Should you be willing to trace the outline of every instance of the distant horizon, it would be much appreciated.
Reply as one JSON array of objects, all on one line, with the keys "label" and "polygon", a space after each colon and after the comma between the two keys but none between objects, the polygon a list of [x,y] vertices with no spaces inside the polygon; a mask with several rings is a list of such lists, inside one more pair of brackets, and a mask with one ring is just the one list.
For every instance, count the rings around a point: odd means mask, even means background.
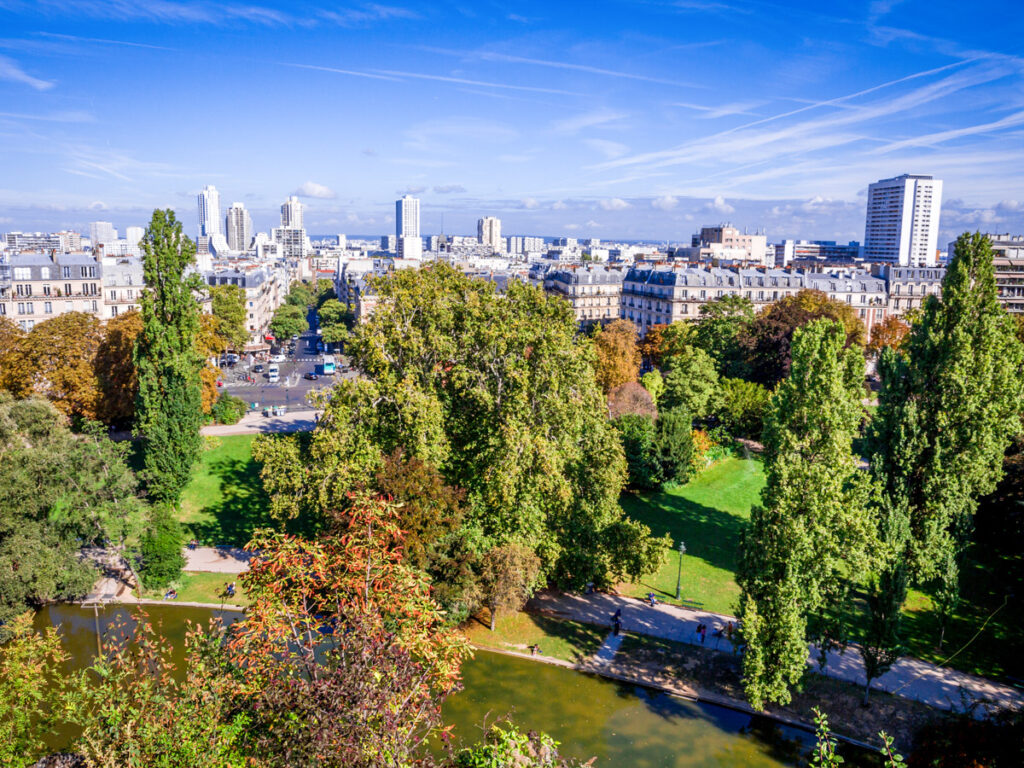
[{"label": "distant horizon", "polygon": [[298,5],[280,0],[136,0],[0,1],[0,134],[4,179],[0,183],[0,230],[84,229],[92,219],[143,225],[154,208],[173,208],[191,235],[196,232],[195,194],[207,183],[219,187],[223,206],[244,201],[258,231],[270,231],[282,200],[294,193],[307,204],[307,230],[392,230],[395,200],[406,192],[421,197],[424,230],[472,233],[478,217],[497,214],[507,230],[616,240],[685,241],[701,226],[727,221],[776,239],[864,240],[865,190],[874,181],[907,173],[924,173],[945,181],[940,243],[967,229],[1024,232],[1024,59],[1011,41],[1024,37],[1024,18],[1005,0],[977,0],[966,14],[961,7],[921,0],[839,0],[825,9],[815,2],[602,0],[588,6],[526,1],[508,9],[417,2],[389,5],[360,2],[345,8],[319,0]]}]

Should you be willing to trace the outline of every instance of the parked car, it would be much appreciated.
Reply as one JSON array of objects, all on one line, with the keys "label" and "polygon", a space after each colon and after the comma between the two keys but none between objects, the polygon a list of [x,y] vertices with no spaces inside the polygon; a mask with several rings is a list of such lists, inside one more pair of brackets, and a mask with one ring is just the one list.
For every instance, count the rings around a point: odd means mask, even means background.
[{"label": "parked car", "polygon": [[315,381],[319,378],[318,374],[312,372],[308,372],[304,375],[304,379],[309,380]]},{"label": "parked car", "polygon": [[271,363],[280,363],[285,362],[286,356],[281,353],[277,353],[279,354],[272,355],[270,359]]},{"label": "parked car", "polygon": [[257,364],[253,366],[252,371],[255,373],[262,373],[264,370],[264,366],[261,364]]}]

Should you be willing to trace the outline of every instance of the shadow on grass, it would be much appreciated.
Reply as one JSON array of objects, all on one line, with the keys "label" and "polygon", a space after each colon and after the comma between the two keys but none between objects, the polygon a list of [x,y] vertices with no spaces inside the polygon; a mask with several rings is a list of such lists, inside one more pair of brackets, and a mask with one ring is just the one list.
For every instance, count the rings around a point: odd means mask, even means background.
[{"label": "shadow on grass", "polygon": [[[655,536],[670,535],[674,548],[681,541],[685,542],[688,555],[695,556],[715,567],[734,572],[736,568],[736,557],[740,533],[747,522],[743,518],[725,511],[704,505],[674,494],[664,493],[627,493],[622,496],[620,502],[629,517],[649,526]],[[652,591],[662,591],[651,586]]]}]

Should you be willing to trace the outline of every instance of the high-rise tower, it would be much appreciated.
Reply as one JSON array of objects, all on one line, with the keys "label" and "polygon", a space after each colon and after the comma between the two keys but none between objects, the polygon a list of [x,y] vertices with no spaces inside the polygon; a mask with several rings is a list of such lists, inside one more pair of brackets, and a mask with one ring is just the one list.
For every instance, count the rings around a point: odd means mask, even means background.
[{"label": "high-rise tower", "polygon": [[296,196],[291,196],[281,205],[281,223],[282,227],[297,229],[303,229],[303,205]]},{"label": "high-rise tower", "polygon": [[883,261],[902,266],[935,266],[943,182],[930,176],[905,174],[894,178],[881,180],[868,186],[868,191],[864,251],[864,258],[869,261]]},{"label": "high-rise tower", "polygon": [[217,234],[223,234],[221,227],[220,199],[218,190],[212,184],[204,187],[198,196],[199,236],[211,236]]},{"label": "high-rise tower", "polygon": [[236,201],[227,210],[225,218],[225,229],[229,248],[233,251],[246,251],[252,239],[252,223],[251,216],[242,203]]}]

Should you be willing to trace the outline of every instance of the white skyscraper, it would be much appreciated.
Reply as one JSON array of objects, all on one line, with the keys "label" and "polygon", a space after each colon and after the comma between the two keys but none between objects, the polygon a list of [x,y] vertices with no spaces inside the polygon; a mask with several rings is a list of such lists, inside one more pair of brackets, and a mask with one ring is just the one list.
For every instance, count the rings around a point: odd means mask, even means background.
[{"label": "white skyscraper", "polygon": [[281,223],[282,227],[297,229],[303,229],[303,205],[296,196],[290,196],[281,207]]},{"label": "white skyscraper", "polygon": [[409,195],[406,195],[396,202],[396,236],[420,237],[420,200]]},{"label": "white skyscraper", "polygon": [[220,200],[218,191],[214,186],[208,185],[198,194],[199,236],[211,236],[217,234],[223,234],[221,227]]},{"label": "white skyscraper", "polygon": [[943,182],[930,176],[905,174],[894,178],[885,179],[869,185],[868,192],[864,250],[865,259],[871,261],[886,261],[895,265],[919,267],[935,266]]},{"label": "white skyscraper", "polygon": [[133,247],[138,246],[145,233],[145,229],[143,227],[135,226],[128,226],[125,231],[125,240],[127,241],[128,245]]},{"label": "white skyscraper", "polygon": [[489,246],[495,251],[501,251],[501,223],[499,218],[487,216],[478,220],[478,242],[483,245]]},{"label": "white skyscraper", "polygon": [[225,218],[225,228],[229,250],[234,251],[246,251],[252,239],[252,223],[251,216],[242,203],[236,201],[227,210]]},{"label": "white skyscraper", "polygon": [[100,221],[90,223],[90,237],[94,252],[101,245],[118,240],[118,232],[113,226],[111,222],[107,222]]}]

